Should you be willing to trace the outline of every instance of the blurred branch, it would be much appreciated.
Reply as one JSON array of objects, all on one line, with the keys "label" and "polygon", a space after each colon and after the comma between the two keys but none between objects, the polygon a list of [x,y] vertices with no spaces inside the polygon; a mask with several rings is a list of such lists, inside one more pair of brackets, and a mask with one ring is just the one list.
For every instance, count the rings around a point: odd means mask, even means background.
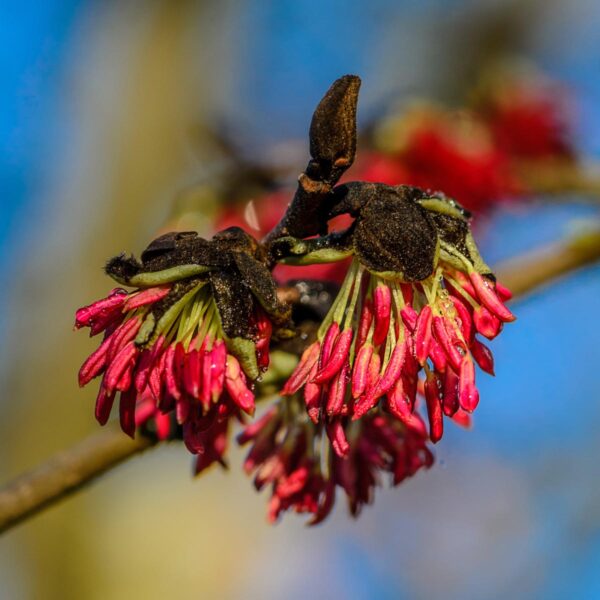
[{"label": "blurred branch", "polygon": [[600,202],[600,170],[597,164],[585,167],[569,161],[558,160],[556,161],[537,161],[531,164],[523,163],[518,167],[519,176],[531,189],[537,193],[552,197],[553,196],[576,195],[578,200],[584,199],[595,202]]},{"label": "blurred branch", "polygon": [[96,478],[124,461],[154,445],[154,441],[147,437],[139,435],[134,441],[125,436],[117,424],[113,424],[66,450],[57,454],[33,470],[20,476],[0,489],[0,534],[61,499],[77,491]]},{"label": "blurred branch", "polygon": [[539,287],[549,283],[558,277],[594,262],[600,260],[600,229],[594,229],[553,245],[530,252],[500,264],[494,271],[499,281],[511,290],[516,298],[521,296]]},{"label": "blurred branch", "polygon": [[[117,465],[155,445],[155,441],[140,435],[133,441],[122,433],[117,424],[111,424],[100,432],[55,456],[35,469],[0,488],[0,533],[27,519],[47,507],[77,491]],[[577,235],[568,240],[516,258],[499,265],[495,271],[499,280],[511,290],[516,298],[550,282],[560,276],[594,262],[600,260],[600,228],[586,233]],[[287,287],[282,293],[290,292]]]}]

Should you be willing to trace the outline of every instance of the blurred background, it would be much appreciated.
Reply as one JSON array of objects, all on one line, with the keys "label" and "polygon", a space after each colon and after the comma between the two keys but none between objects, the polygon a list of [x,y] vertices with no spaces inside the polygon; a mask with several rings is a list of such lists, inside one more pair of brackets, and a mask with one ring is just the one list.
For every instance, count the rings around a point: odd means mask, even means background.
[{"label": "blurred background", "polygon": [[[163,228],[195,229],[209,236],[225,210],[265,194],[267,188],[292,182],[307,162],[307,127],[315,104],[336,76],[354,72],[364,79],[358,113],[360,131],[369,132],[383,117],[418,96],[450,107],[462,107],[477,81],[502,63],[527,65],[558,81],[569,97],[569,139],[583,164],[600,160],[600,5],[594,0],[486,0],[360,1],[122,0],[24,0],[6,3],[0,23],[0,265],[4,282],[0,292],[1,377],[0,424],[0,477],[4,482],[97,429],[93,414],[94,386],[79,390],[75,373],[96,343],[72,331],[74,309],[104,295],[111,285],[101,271],[105,259],[123,250],[138,252]],[[382,489],[356,522],[350,519],[341,500],[328,522],[312,530],[291,513],[275,526],[265,524],[265,496],[256,494],[240,469],[242,453],[234,450],[229,473],[215,470],[192,480],[190,455],[178,444],[155,449],[115,470],[91,487],[0,538],[0,597],[9,599],[242,598],[600,598],[600,406],[597,375],[599,266],[582,270],[514,304],[519,320],[492,344],[496,358],[496,378],[480,378],[482,398],[472,431],[451,428],[436,449],[437,465],[394,490]],[[559,239],[598,217],[599,198],[565,195],[531,196],[487,208],[476,235],[490,264]]]}]

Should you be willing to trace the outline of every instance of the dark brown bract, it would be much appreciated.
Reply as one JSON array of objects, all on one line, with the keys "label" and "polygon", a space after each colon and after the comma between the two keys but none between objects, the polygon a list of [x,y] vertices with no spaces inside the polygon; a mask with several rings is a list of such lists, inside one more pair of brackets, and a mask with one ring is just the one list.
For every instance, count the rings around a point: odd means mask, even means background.
[{"label": "dark brown bract", "polygon": [[200,238],[196,232],[171,232],[153,240],[142,253],[140,262],[133,257],[117,256],[107,262],[106,273],[124,285],[142,288],[175,282],[168,296],[161,301],[156,309],[163,312],[199,281],[206,281],[210,284],[225,334],[229,337],[251,339],[253,335],[252,317],[256,300],[276,327],[275,334],[289,336],[290,307],[277,299],[276,285],[266,264],[267,256],[262,246],[251,236],[238,227],[232,227],[216,234],[210,241]]}]

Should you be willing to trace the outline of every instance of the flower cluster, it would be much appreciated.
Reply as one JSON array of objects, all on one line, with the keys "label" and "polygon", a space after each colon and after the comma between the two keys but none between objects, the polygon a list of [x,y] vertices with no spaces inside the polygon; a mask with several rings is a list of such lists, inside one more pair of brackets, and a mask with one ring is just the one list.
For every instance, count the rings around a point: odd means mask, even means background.
[{"label": "flower cluster", "polygon": [[359,166],[362,180],[395,184],[402,183],[433,190],[442,190],[451,197],[458,198],[465,207],[474,211],[487,210],[500,200],[526,196],[531,192],[529,179],[523,176],[523,161],[544,165],[551,162],[572,161],[575,153],[568,140],[566,103],[561,89],[532,76],[523,77],[513,73],[504,73],[489,79],[474,95],[476,102],[459,110],[452,110],[424,103],[416,104],[406,111],[383,122],[375,139],[374,150],[364,158]]},{"label": "flower cluster", "polygon": [[[96,402],[96,418],[102,425],[108,420],[115,398],[119,393],[119,411],[121,427],[131,437],[143,420],[141,416],[157,418],[157,434],[163,438],[168,437],[170,419],[160,417],[174,413],[177,423],[182,426],[184,441],[193,453],[203,452],[206,424],[240,410],[250,415],[254,410],[254,396],[238,360],[227,348],[216,305],[206,282],[192,282],[187,292],[174,285],[166,285],[130,292],[116,288],[105,298],[78,310],[76,314],[76,328],[89,327],[91,336],[104,332],[104,339],[98,348],[85,362],[79,371],[79,383],[82,387],[96,377],[103,376]],[[258,334],[256,343],[257,359],[263,369],[268,366],[268,349],[271,327],[264,315],[259,312],[256,316]],[[157,309],[163,314],[156,320]],[[174,300],[169,306],[168,299]]]},{"label": "flower cluster", "polygon": [[442,190],[451,197],[459,198],[464,207],[473,210],[480,210],[505,197],[522,194],[524,190],[520,182],[512,171],[509,158],[496,144],[484,124],[468,114],[458,114],[428,106],[421,106],[404,114],[394,126],[402,130],[402,137],[389,153],[373,152],[364,162],[361,178],[367,181],[380,182],[391,184],[406,183],[427,189]]},{"label": "flower cluster", "polygon": [[[469,227],[469,213],[450,197],[411,186],[358,181],[337,184],[353,162],[356,146],[356,106],[360,79],[348,75],[335,82],[315,111],[311,128],[311,159],[299,179],[296,194],[284,214],[260,242],[238,227],[228,227],[206,241],[193,232],[172,232],[155,239],[137,258],[120,255],[107,262],[106,273],[132,291],[116,287],[107,297],[76,311],[76,328],[88,327],[92,336],[103,333],[103,341],[81,367],[78,380],[82,386],[101,376],[96,405],[96,419],[105,425],[118,395],[121,428],[132,437],[137,429],[163,440],[181,438],[196,457],[196,474],[217,463],[225,466],[230,425],[254,414],[256,399],[278,397],[255,422],[247,424],[237,440],[251,446],[244,465],[258,489],[270,486],[269,520],[274,521],[286,510],[312,515],[311,524],[321,522],[331,511],[336,493],[343,492],[354,516],[373,499],[374,489],[385,477],[395,485],[434,463],[428,443],[441,440],[445,416],[465,425],[479,402],[474,366],[493,374],[493,355],[478,335],[492,340],[514,316],[504,303],[511,297],[481,258]],[[463,191],[467,185],[477,194],[486,186],[483,180],[469,178],[470,170],[483,174],[498,167],[494,153],[481,162],[463,162],[464,170],[455,168],[462,159],[451,146],[445,128],[437,123],[427,134],[421,132],[411,167],[413,173],[422,172],[428,188],[434,180],[432,173],[446,172],[440,185]],[[309,282],[307,272],[298,272],[300,282],[277,289],[277,269],[312,269],[330,282]],[[250,221],[255,232],[263,228],[257,213]]]},{"label": "flower cluster", "polygon": [[478,404],[479,394],[475,384],[475,362],[485,372],[493,374],[493,358],[490,350],[477,338],[476,333],[492,340],[500,331],[504,323],[515,319],[504,303],[511,296],[504,287],[477,273],[465,257],[466,274],[441,260],[434,274],[419,283],[406,283],[371,273],[355,258],[330,313],[319,330],[318,339],[306,349],[296,369],[281,391],[286,396],[302,390],[308,414],[315,423],[325,421],[335,452],[343,457],[348,453],[348,447],[341,424],[349,419],[356,421],[380,403],[392,414],[409,427],[415,424],[418,390],[424,391],[432,441],[437,442],[443,434],[443,415],[465,420],[464,412],[471,413]]},{"label": "flower cluster", "polygon": [[[323,428],[305,417],[298,394],[285,402],[281,402],[267,410],[261,418],[246,427],[238,437],[239,444],[252,444],[243,466],[247,474],[254,473],[254,483],[258,491],[269,485],[271,493],[267,518],[273,523],[284,511],[312,514],[311,525],[318,524],[329,514],[334,504],[336,488],[340,488],[346,495],[352,516],[358,515],[363,505],[371,503],[375,486],[381,484],[381,475],[387,473],[394,487],[421,469],[433,465],[433,456],[427,445],[427,437],[424,425],[417,415],[412,425],[408,426],[383,412],[375,412],[350,425],[352,443],[348,444],[342,432],[341,442],[346,448],[346,454],[343,458],[331,452],[327,437],[323,436]],[[328,426],[328,433],[336,435]]]}]

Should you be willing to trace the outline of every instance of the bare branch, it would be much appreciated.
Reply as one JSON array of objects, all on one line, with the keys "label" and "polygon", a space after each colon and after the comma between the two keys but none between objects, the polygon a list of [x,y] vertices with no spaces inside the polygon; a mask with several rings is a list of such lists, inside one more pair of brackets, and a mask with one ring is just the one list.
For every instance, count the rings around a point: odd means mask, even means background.
[{"label": "bare branch", "polygon": [[57,454],[33,470],[20,476],[0,489],[0,534],[61,499],[77,491],[96,478],[132,456],[137,454],[154,445],[154,441],[147,437],[139,435],[133,440],[126,436],[116,424],[111,424],[104,429],[66,450]]},{"label": "bare branch", "polygon": [[359,90],[361,81],[358,76],[346,75],[335,81],[320,102],[314,113],[310,128],[310,151],[312,156],[305,171],[300,175],[297,191],[288,209],[280,222],[262,241],[266,244],[282,236],[291,236],[301,238],[326,233],[327,200],[330,192],[341,176],[354,162],[356,147],[356,114]]},{"label": "bare branch", "polygon": [[529,163],[525,161],[517,165],[519,177],[524,181],[531,190],[538,194],[543,194],[545,200],[562,200],[566,196],[575,196],[578,201],[584,201],[596,203],[600,202],[600,167],[596,164],[582,166],[581,164],[559,159],[554,161],[550,160]]},{"label": "bare branch", "polygon": [[517,257],[498,266],[494,271],[499,281],[511,290],[515,297],[522,296],[548,283],[561,276],[599,260],[600,256],[600,229],[595,229],[559,243],[548,246]]}]

